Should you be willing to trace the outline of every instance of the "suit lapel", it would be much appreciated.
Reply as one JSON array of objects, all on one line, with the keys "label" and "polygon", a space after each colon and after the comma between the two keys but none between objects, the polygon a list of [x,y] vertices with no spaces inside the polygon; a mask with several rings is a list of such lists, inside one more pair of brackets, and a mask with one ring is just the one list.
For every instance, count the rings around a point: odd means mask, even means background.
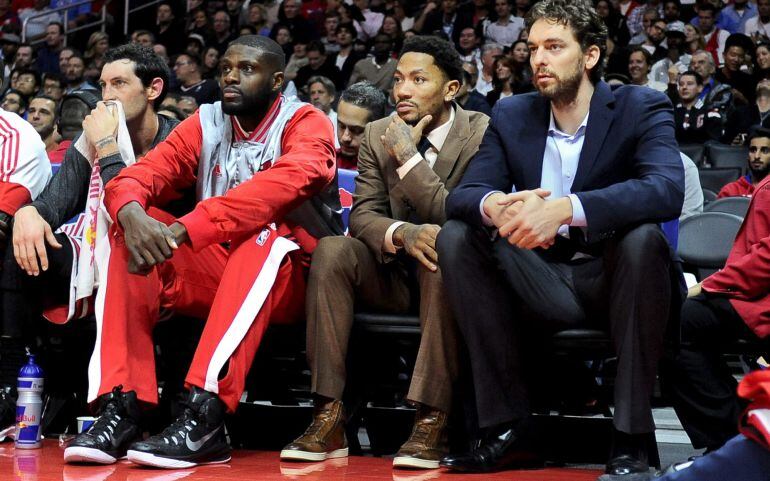
[{"label": "suit lapel", "polygon": [[582,149],[575,178],[572,187],[572,192],[580,192],[596,161],[604,141],[611,127],[613,116],[612,108],[615,99],[610,87],[601,80],[596,86],[589,109],[589,117]]},{"label": "suit lapel", "polygon": [[463,148],[467,142],[471,135],[470,128],[470,121],[467,112],[457,105],[455,105],[455,118],[444,143],[438,154],[433,170],[438,175],[442,182],[446,182],[458,161]]},{"label": "suit lapel", "polygon": [[[543,161],[545,151],[551,112],[550,103],[546,98],[538,95],[534,99],[530,112],[521,114],[525,117],[522,121],[524,125],[521,131],[521,137],[517,139],[518,146],[521,150],[521,162],[517,162],[516,166],[521,169],[520,175],[523,180],[523,185],[516,185],[516,190],[535,189],[541,186]],[[500,128],[502,137],[506,137],[506,132]],[[518,124],[519,121],[510,120],[512,125]]]}]

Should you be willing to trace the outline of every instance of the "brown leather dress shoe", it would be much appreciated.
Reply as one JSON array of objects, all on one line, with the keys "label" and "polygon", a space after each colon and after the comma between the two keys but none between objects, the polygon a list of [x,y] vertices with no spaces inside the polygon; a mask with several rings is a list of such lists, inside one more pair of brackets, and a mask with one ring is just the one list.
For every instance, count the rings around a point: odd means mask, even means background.
[{"label": "brown leather dress shoe", "polygon": [[348,446],[345,431],[345,424],[342,401],[334,400],[315,408],[313,422],[302,435],[283,449],[280,454],[281,460],[305,461],[322,461],[327,459],[348,457]]},{"label": "brown leather dress shoe", "polygon": [[419,406],[412,432],[406,443],[402,445],[393,462],[393,466],[401,468],[434,469],[439,468],[439,462],[448,452],[447,417],[447,413],[425,406]]}]

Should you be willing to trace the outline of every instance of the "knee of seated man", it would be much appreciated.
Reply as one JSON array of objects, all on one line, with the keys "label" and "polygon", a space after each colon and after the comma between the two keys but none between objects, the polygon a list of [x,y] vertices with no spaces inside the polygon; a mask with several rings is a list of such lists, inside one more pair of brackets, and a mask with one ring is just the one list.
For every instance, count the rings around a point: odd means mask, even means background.
[{"label": "knee of seated man", "polygon": [[657,224],[647,223],[634,227],[624,234],[618,243],[619,254],[625,261],[637,261],[641,267],[645,267],[646,263],[657,258],[668,259],[669,245],[667,239],[660,228]]},{"label": "knee of seated man", "polygon": [[462,249],[467,248],[473,228],[464,222],[457,220],[448,220],[441,228],[437,237],[436,244],[440,264],[443,259],[450,260],[454,258],[457,253],[462,252]]},{"label": "knee of seated man", "polygon": [[311,266],[311,273],[318,275],[327,275],[334,272],[344,271],[353,265],[353,261],[359,249],[359,244],[365,249],[367,248],[358,240],[342,236],[328,236],[320,239],[312,255]]}]

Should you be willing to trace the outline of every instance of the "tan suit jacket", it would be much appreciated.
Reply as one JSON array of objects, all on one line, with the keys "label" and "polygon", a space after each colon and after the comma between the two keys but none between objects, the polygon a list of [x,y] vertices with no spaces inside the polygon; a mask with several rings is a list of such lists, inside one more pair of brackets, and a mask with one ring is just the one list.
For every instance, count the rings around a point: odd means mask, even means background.
[{"label": "tan suit jacket", "polygon": [[384,236],[390,225],[397,221],[443,225],[446,220],[445,201],[448,194],[460,181],[470,161],[477,151],[489,121],[488,117],[482,113],[466,111],[455,104],[455,119],[432,169],[426,161],[422,161],[410,170],[404,179],[400,179],[396,171],[398,164],[386,151],[380,139],[392,119],[387,117],[368,124],[360,147],[354,201],[350,217],[350,234],[363,241],[381,262],[389,262],[394,258],[383,251]]}]

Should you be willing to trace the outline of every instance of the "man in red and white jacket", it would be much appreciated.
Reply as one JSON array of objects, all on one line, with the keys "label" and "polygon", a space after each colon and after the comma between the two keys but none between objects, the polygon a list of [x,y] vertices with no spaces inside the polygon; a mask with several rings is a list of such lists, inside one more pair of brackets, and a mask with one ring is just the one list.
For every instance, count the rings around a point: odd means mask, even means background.
[{"label": "man in red and white jacket", "polygon": [[[284,56],[279,45],[266,37],[244,36],[231,43],[221,61],[222,102],[204,105],[136,164],[124,169],[105,186],[104,205],[114,223],[109,229],[109,241],[96,246],[99,288],[96,296],[97,340],[89,371],[89,401],[101,400],[101,417],[88,432],[78,436],[65,451],[65,460],[110,463],[126,455],[133,462],[160,467],[177,468],[229,461],[231,452],[224,433],[224,413],[235,411],[244,389],[245,378],[269,322],[295,322],[304,314],[305,278],[310,256],[319,237],[341,233],[332,124],[323,113],[295,98],[282,96]],[[157,404],[152,331],[163,309],[208,320],[185,381],[190,390],[184,413],[161,433],[140,442],[139,403]],[[198,203],[192,211],[177,219],[157,209],[194,187]],[[105,126],[104,138],[111,136],[110,126]]]},{"label": "man in red and white jacket", "polygon": [[44,144],[39,135],[31,125],[16,114],[0,108],[0,245],[5,245],[9,231],[9,220],[21,206],[25,205],[39,195],[51,177],[51,170]]}]

